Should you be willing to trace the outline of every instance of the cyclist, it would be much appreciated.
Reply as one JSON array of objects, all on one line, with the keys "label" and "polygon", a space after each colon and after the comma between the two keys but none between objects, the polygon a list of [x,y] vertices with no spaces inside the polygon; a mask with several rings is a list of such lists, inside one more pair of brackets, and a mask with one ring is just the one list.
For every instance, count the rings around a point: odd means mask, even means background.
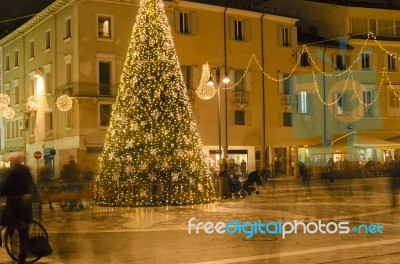
[{"label": "cyclist", "polygon": [[36,188],[30,171],[27,166],[22,164],[24,160],[24,152],[12,153],[9,158],[10,164],[10,168],[6,171],[4,176],[5,178],[0,191],[0,195],[6,197],[6,205],[2,215],[1,224],[11,229],[18,229],[20,244],[20,249],[18,259],[18,264],[25,263],[27,257],[29,242],[29,236],[27,228],[29,222],[31,222],[33,218],[32,201],[32,197]]}]

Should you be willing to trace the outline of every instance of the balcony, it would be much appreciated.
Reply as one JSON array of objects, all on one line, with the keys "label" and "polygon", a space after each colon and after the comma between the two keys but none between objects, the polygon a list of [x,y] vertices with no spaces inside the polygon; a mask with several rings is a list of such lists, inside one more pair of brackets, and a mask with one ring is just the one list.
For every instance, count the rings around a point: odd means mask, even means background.
[{"label": "balcony", "polygon": [[282,106],[293,107],[297,105],[297,97],[296,95],[288,94],[282,94],[281,100],[281,104]]},{"label": "balcony", "polygon": [[247,105],[249,100],[248,93],[249,92],[233,92],[232,95],[231,100],[233,104],[237,104],[241,106]]},{"label": "balcony", "polygon": [[72,82],[74,83],[67,84],[59,87],[55,89],[54,95],[56,98],[64,94],[74,97],[115,97],[116,95],[118,85],[114,84],[106,84],[90,83]]}]

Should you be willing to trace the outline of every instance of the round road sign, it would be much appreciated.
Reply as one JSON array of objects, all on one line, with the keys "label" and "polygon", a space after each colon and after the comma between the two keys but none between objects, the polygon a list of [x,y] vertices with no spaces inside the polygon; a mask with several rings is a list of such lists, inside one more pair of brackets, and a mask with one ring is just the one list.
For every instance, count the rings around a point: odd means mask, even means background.
[{"label": "round road sign", "polygon": [[40,159],[42,157],[42,153],[39,151],[35,151],[37,152],[33,152],[35,153],[33,154],[35,159]]}]

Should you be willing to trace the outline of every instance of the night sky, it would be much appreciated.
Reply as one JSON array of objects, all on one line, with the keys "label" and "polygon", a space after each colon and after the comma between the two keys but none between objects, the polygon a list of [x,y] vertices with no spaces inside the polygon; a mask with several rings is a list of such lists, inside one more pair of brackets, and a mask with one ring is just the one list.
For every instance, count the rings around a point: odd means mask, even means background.
[{"label": "night sky", "polygon": [[44,8],[55,1],[53,0],[0,0],[0,38],[6,35],[14,29],[25,22],[32,17],[17,19],[14,18],[19,18],[25,16],[34,14],[40,12]]}]

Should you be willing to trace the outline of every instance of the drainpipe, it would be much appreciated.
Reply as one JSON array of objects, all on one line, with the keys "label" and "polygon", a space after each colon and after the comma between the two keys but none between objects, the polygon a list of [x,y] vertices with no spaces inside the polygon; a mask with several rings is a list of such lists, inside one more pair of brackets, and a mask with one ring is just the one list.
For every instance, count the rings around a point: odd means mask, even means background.
[{"label": "drainpipe", "polygon": [[[324,104],[323,107],[323,145],[325,146],[327,142],[327,138],[326,123],[326,104]],[[325,74],[322,74],[323,82],[323,99],[325,103],[326,101],[326,91],[325,78]],[[323,61],[322,70],[324,73],[325,71],[325,59],[326,47],[324,47],[323,56],[322,63]]]},{"label": "drainpipe", "polygon": [[[261,169],[265,169],[266,168],[266,164],[264,164],[266,159],[266,125],[265,118],[266,112],[265,91],[265,77],[263,72],[261,72],[262,80],[262,140],[261,161]],[[264,12],[261,18],[261,45],[262,65],[262,69],[265,69],[264,52],[264,35],[263,18],[265,14]]]},{"label": "drainpipe", "polygon": [[[227,89],[225,89],[225,152],[226,150],[225,156],[226,158],[225,163],[227,167],[228,148],[228,105],[227,101],[228,93]],[[225,70],[227,73],[227,57],[226,38],[226,12],[228,8],[228,0],[226,2],[226,6],[224,12],[224,64]]]}]

